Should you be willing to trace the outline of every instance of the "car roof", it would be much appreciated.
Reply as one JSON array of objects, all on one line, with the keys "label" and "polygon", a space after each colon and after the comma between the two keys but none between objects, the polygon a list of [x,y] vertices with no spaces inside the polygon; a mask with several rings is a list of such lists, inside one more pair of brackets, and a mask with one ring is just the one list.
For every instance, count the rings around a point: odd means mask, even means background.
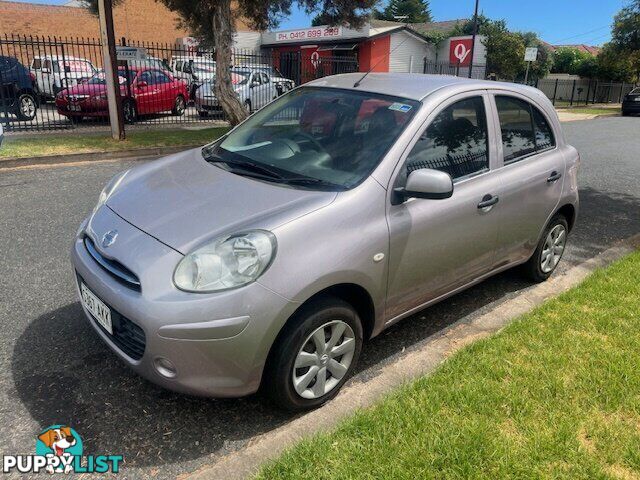
[{"label": "car roof", "polygon": [[36,59],[40,59],[61,60],[78,60],[90,62],[90,60],[84,58],[71,56],[53,55],[37,55],[32,58]]},{"label": "car roof", "polygon": [[446,75],[435,75],[411,73],[369,73],[361,82],[359,86],[354,88],[354,84],[364,76],[363,72],[342,74],[322,78],[308,82],[306,86],[318,86],[356,90],[395,96],[419,101],[437,90],[448,88],[455,90],[465,91],[477,89],[505,89],[522,93],[536,91],[532,87],[511,83],[472,79]]}]

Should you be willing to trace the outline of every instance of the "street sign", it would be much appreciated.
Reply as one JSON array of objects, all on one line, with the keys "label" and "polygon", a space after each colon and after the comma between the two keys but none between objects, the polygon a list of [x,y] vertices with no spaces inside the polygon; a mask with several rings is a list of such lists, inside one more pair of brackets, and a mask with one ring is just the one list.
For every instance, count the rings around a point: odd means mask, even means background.
[{"label": "street sign", "polygon": [[524,60],[527,62],[532,62],[537,60],[538,52],[538,51],[537,47],[527,47],[525,51],[525,55]]},{"label": "street sign", "polygon": [[146,59],[146,48],[131,47],[117,46],[116,47],[117,60],[122,61],[142,61]]}]

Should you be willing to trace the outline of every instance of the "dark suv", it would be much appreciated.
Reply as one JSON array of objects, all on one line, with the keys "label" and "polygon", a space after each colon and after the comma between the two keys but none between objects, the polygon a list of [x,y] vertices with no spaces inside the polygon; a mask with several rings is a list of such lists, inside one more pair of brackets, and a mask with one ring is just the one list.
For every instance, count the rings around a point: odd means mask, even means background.
[{"label": "dark suv", "polygon": [[622,104],[622,115],[627,116],[633,114],[640,114],[640,87],[633,89],[629,94],[628,93],[625,97]]},{"label": "dark suv", "polygon": [[16,115],[20,121],[32,120],[35,118],[38,107],[38,94],[34,79],[28,69],[19,62],[16,58],[4,56],[0,56],[0,113],[5,115],[10,113]]}]

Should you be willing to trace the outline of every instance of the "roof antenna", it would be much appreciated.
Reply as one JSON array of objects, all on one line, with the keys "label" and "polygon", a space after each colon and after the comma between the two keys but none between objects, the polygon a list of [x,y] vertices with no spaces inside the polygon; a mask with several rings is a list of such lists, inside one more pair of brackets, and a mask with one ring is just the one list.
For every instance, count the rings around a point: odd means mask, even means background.
[{"label": "roof antenna", "polygon": [[[370,73],[384,60],[388,57],[408,40],[411,37],[407,37],[392,50],[388,54],[373,65],[369,70],[365,72],[363,76],[356,81],[353,85],[353,89],[359,87],[361,83],[366,77]],[[404,28],[408,28],[408,24],[409,15],[403,15],[401,16],[394,16],[395,19],[400,20],[406,20],[405,25],[404,23]]]}]

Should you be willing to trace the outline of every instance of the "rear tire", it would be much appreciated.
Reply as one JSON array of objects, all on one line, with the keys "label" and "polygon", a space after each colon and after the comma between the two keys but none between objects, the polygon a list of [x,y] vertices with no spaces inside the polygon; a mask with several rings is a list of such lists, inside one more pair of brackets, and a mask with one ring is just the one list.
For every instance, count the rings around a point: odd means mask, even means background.
[{"label": "rear tire", "polygon": [[137,109],[135,102],[130,99],[124,100],[122,105],[124,121],[128,124],[132,124],[136,121],[138,116]]},{"label": "rear tire", "polygon": [[355,368],[361,351],[363,340],[363,329],[357,313],[351,305],[336,297],[325,297],[312,302],[302,307],[285,327],[273,346],[268,363],[263,376],[263,388],[272,401],[281,408],[291,411],[303,411],[319,407],[336,396]]},{"label": "rear tire", "polygon": [[250,116],[252,112],[252,107],[251,102],[248,98],[244,103],[245,108],[247,111]]},{"label": "rear tire", "polygon": [[184,115],[186,107],[186,101],[182,95],[178,95],[175,100],[174,102],[174,106],[172,110],[172,114],[177,116],[181,116]]},{"label": "rear tire", "polygon": [[565,250],[567,238],[569,230],[566,218],[560,214],[556,214],[549,222],[543,234],[533,255],[522,267],[524,272],[529,279],[537,283],[545,281],[550,277],[557,267]]}]

